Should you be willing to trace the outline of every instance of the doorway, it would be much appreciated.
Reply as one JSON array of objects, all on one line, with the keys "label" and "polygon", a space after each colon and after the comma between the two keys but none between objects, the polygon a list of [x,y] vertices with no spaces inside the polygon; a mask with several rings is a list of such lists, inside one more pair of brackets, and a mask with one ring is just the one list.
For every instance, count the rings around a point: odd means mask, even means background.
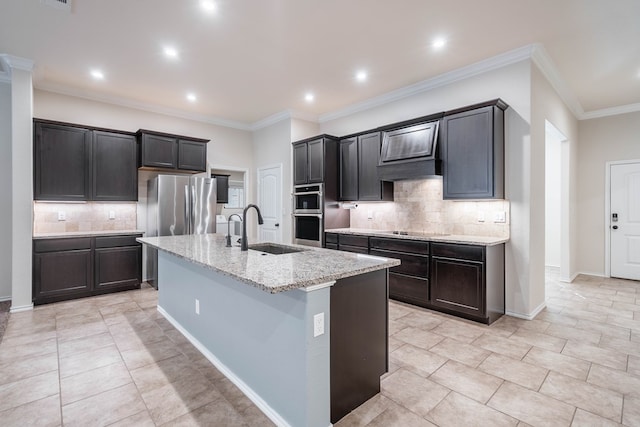
[{"label": "doorway", "polygon": [[611,162],[607,164],[607,211],[605,215],[605,228],[607,232],[607,261],[607,275],[611,277],[636,280],[640,280],[640,160],[619,162]]},{"label": "doorway", "polygon": [[282,243],[282,229],[281,225],[282,221],[282,164],[258,168],[258,203],[265,223],[259,227],[258,237],[260,241],[265,241]]},{"label": "doorway", "polygon": [[545,120],[545,266],[558,272],[560,281],[571,282],[570,263],[570,190],[569,183],[570,159],[569,140],[551,123]]}]

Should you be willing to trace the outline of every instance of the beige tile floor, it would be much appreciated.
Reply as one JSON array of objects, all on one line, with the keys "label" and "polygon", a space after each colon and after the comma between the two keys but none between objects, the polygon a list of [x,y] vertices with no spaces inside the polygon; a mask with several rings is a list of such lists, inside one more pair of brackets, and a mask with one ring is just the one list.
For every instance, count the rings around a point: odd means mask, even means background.
[{"label": "beige tile floor", "polygon": [[[489,327],[391,301],[390,306],[390,371],[382,378],[382,392],[339,422],[336,426],[587,426],[640,426],[640,283],[581,276],[571,284],[558,282],[553,271],[547,272],[547,308],[531,322],[505,316]],[[0,350],[0,426],[44,425],[95,426],[103,425],[132,426],[160,425],[251,426],[271,425],[268,419],[155,311],[156,291],[148,289],[39,307],[32,312],[12,314]]]}]

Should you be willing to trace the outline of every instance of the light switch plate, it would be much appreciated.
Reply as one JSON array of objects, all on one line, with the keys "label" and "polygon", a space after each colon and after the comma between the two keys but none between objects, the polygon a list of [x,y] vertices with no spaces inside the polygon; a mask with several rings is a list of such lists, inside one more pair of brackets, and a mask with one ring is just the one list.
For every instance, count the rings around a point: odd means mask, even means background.
[{"label": "light switch plate", "polygon": [[372,210],[368,210],[367,213],[367,217],[369,220],[373,219],[373,212]]},{"label": "light switch plate", "polygon": [[66,212],[64,211],[58,211],[58,221],[65,221],[66,219]]},{"label": "light switch plate", "polygon": [[485,213],[482,211],[478,211],[477,217],[477,221],[480,222],[485,222]]},{"label": "light switch plate", "polygon": [[506,221],[506,212],[502,211],[499,211],[494,213],[494,222],[497,223],[505,223]]},{"label": "light switch plate", "polygon": [[116,218],[115,211],[111,210],[109,212],[109,220],[114,220]]}]

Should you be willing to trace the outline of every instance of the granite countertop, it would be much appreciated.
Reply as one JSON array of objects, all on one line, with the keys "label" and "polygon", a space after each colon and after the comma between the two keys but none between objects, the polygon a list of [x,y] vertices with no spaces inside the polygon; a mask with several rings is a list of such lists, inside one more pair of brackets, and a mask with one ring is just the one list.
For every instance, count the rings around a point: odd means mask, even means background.
[{"label": "granite countertop", "polygon": [[146,232],[142,230],[104,230],[100,231],[87,231],[67,232],[45,233],[33,233],[33,239],[44,239],[61,238],[84,237],[109,236],[122,235],[128,235],[143,234]]},{"label": "granite countertop", "polygon": [[438,234],[418,233],[406,235],[393,234],[393,231],[368,229],[350,228],[342,228],[340,229],[328,229],[324,232],[343,234],[365,235],[368,236],[395,238],[399,239],[438,242],[464,244],[471,244],[485,246],[492,246],[508,242],[510,238],[481,236],[461,235],[446,235]]},{"label": "granite countertop", "polygon": [[[239,246],[225,247],[225,237],[218,234],[167,236],[158,237],[138,238],[139,242],[176,256],[203,267],[237,279],[267,292],[274,293],[308,287],[399,265],[399,260],[298,245],[285,245],[291,247],[304,249],[303,252],[278,255],[267,254],[253,250],[242,252]],[[250,245],[260,242],[250,242]]]}]

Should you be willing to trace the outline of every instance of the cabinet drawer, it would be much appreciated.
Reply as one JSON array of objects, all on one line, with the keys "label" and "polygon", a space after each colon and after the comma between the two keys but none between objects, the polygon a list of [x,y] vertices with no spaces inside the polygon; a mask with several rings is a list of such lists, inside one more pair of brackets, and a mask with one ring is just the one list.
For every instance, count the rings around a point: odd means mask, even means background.
[{"label": "cabinet drawer", "polygon": [[325,233],[325,239],[326,243],[332,243],[337,244],[338,242],[338,235],[334,233]]},{"label": "cabinet drawer", "polygon": [[96,237],[96,242],[95,247],[98,248],[120,247],[125,246],[136,246],[141,244],[136,241],[136,238],[141,237],[142,233],[137,235],[117,236],[100,237]]},{"label": "cabinet drawer", "polygon": [[429,242],[410,241],[398,239],[372,237],[370,240],[371,248],[397,251],[420,254],[429,254]]},{"label": "cabinet drawer", "polygon": [[484,246],[467,245],[457,244],[451,244],[433,243],[431,248],[433,256],[461,259],[475,261],[484,261],[485,250]]},{"label": "cabinet drawer", "polygon": [[401,265],[390,268],[390,272],[400,273],[425,278],[429,277],[429,256],[414,255],[398,252],[381,250],[371,249],[370,254],[389,258],[393,258],[401,260]]},{"label": "cabinet drawer", "polygon": [[327,249],[337,250],[338,249],[338,245],[334,243],[327,243],[325,246],[326,250]]},{"label": "cabinet drawer", "polygon": [[91,249],[91,240],[90,236],[85,238],[72,238],[50,239],[44,239],[34,240],[34,251],[38,253],[47,252],[61,251],[74,250]]},{"label": "cabinet drawer", "polygon": [[340,244],[338,247],[339,250],[344,251],[356,253],[367,254],[369,252],[367,247],[355,246],[346,245]]},{"label": "cabinet drawer", "polygon": [[364,247],[368,249],[369,243],[369,238],[366,236],[362,236],[352,235],[340,234],[339,237],[339,243],[342,247],[342,245],[357,246]]},{"label": "cabinet drawer", "polygon": [[389,272],[389,296],[394,299],[414,301],[424,303],[429,303],[429,279],[422,279]]}]

